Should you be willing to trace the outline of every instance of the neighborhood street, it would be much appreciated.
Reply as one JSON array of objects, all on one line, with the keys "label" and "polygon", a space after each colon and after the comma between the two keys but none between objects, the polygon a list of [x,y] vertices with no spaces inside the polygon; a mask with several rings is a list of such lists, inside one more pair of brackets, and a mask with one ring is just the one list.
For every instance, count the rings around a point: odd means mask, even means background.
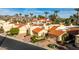
[{"label": "neighborhood street", "polygon": [[[26,43],[25,43],[15,40],[9,38],[5,38],[1,45],[0,50],[2,49],[3,50],[46,50],[46,49],[39,47]],[[1,40],[5,37],[0,36],[0,40]]]}]

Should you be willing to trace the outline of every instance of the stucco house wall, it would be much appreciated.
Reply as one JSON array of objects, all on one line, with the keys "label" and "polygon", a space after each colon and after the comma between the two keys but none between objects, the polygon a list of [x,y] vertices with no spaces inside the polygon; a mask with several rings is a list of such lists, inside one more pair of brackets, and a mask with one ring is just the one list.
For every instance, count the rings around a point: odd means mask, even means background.
[{"label": "stucco house wall", "polygon": [[19,34],[26,33],[27,28],[26,27],[25,25],[20,28],[19,29]]}]

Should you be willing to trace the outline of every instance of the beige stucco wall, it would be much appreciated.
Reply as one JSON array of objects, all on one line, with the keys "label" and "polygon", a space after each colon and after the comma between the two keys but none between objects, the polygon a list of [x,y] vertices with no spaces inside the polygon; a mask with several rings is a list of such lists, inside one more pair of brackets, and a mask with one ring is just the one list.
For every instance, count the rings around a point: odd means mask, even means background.
[{"label": "beige stucco wall", "polygon": [[26,33],[27,28],[25,27],[27,26],[21,26],[23,27],[19,28],[19,34],[24,33]]}]

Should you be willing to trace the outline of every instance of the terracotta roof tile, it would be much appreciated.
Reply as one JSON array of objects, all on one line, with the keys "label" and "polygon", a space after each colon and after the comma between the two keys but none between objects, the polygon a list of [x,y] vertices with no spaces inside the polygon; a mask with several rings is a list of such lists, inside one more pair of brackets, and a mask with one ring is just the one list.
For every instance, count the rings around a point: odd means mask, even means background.
[{"label": "terracotta roof tile", "polygon": [[33,22],[37,21],[38,19],[37,18],[33,18],[32,21]]},{"label": "terracotta roof tile", "polygon": [[56,30],[55,29],[59,26],[53,26],[53,27],[48,29],[48,31]]},{"label": "terracotta roof tile", "polygon": [[33,28],[33,32],[38,33],[42,30],[44,29],[38,27],[34,29]]},{"label": "terracotta roof tile", "polygon": [[58,37],[59,36],[65,32],[61,30],[54,30],[49,32],[48,33],[48,34],[53,35]]}]

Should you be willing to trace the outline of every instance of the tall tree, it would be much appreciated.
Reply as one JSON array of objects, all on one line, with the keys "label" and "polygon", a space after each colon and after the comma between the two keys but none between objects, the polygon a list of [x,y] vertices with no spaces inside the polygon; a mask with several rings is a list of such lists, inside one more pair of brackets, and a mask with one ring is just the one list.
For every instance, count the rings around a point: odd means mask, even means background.
[{"label": "tall tree", "polygon": [[26,22],[30,21],[29,20],[29,17],[27,16],[30,16],[25,14],[25,16],[24,14]]},{"label": "tall tree", "polygon": [[48,12],[44,12],[46,18],[47,18],[49,13]]},{"label": "tall tree", "polygon": [[19,13],[19,16],[22,16],[22,13]]},{"label": "tall tree", "polygon": [[38,14],[38,18],[45,18],[45,16],[39,15]]},{"label": "tall tree", "polygon": [[16,13],[15,15],[17,18],[18,14],[18,13]]},{"label": "tall tree", "polygon": [[34,14],[33,18],[37,18],[36,14],[35,16]]},{"label": "tall tree", "polygon": [[57,10],[55,10],[54,13],[55,16],[58,16],[59,11]]},{"label": "tall tree", "polygon": [[79,8],[75,8],[74,10],[77,11],[76,15],[77,21],[76,19],[76,24],[79,24],[78,20],[79,22]]},{"label": "tall tree", "polygon": [[77,11],[77,15],[76,13],[78,19],[79,17],[79,8],[76,8],[73,10]]},{"label": "tall tree", "polygon": [[49,18],[53,21],[58,17],[58,12],[60,11],[56,10],[55,9],[54,14],[50,15],[49,14]]},{"label": "tall tree", "polygon": [[31,19],[33,17],[33,13],[30,13]]},{"label": "tall tree", "polygon": [[24,14],[26,15],[23,16],[28,17],[29,15]]},{"label": "tall tree", "polygon": [[53,15],[49,15],[49,19],[53,21],[54,21]]},{"label": "tall tree", "polygon": [[23,21],[22,14],[23,13],[19,13],[19,21]]},{"label": "tall tree", "polygon": [[17,22],[18,19],[19,21],[19,15],[20,14],[16,13],[14,19],[13,17],[13,22]]}]

